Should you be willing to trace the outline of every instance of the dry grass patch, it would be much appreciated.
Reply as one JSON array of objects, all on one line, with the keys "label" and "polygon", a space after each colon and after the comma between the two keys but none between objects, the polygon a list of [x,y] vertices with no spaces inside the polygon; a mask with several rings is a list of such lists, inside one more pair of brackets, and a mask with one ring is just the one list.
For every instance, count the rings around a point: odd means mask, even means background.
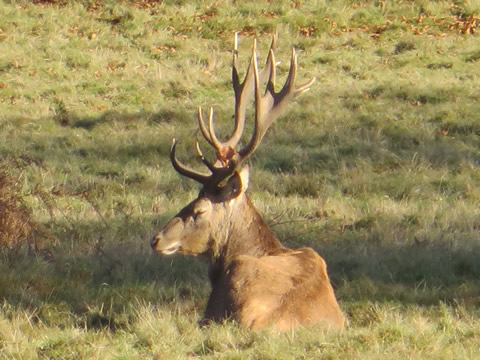
[{"label": "dry grass patch", "polygon": [[19,179],[14,177],[8,170],[7,164],[0,164],[0,247],[14,248],[23,245],[35,245],[37,224],[32,220],[31,213],[23,201],[20,191],[18,181]]}]

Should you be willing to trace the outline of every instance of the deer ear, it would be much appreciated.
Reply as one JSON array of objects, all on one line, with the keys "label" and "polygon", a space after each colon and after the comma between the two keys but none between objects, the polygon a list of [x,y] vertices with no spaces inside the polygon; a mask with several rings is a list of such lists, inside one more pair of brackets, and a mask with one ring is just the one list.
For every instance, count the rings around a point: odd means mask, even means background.
[{"label": "deer ear", "polygon": [[247,190],[249,183],[249,167],[250,166],[246,165],[242,167],[242,168],[238,173],[239,179],[240,177],[241,187],[241,192],[245,192]]},{"label": "deer ear", "polygon": [[231,176],[227,183],[222,190],[222,195],[227,198],[234,198],[238,196],[247,190],[249,181],[249,166],[244,166],[240,171],[236,171],[233,176]]}]

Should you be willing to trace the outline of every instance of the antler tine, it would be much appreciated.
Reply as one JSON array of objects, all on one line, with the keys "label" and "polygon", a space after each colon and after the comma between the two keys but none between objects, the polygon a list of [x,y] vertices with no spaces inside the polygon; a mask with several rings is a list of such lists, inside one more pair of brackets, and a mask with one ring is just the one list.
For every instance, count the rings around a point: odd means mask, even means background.
[{"label": "antler tine", "polygon": [[[235,102],[234,129],[232,135],[226,141],[221,142],[215,134],[213,116],[210,116],[209,120],[208,129],[205,123],[202,113],[201,108],[198,109],[198,122],[202,134],[209,144],[213,146],[221,157],[225,154],[230,153],[239,141],[243,133],[246,117],[246,109],[249,102],[254,93],[254,64],[252,60],[252,56],[244,80],[240,83],[238,71],[238,33],[235,33],[234,47],[232,63],[232,81],[235,97]],[[274,52],[276,46],[277,36],[273,35],[269,53],[264,67],[259,74],[260,83],[263,84],[268,77],[272,80],[272,71],[274,76],[275,65]],[[252,55],[256,54],[256,41],[254,38],[252,49]]]},{"label": "antler tine", "polygon": [[217,154],[224,155],[224,152],[225,144],[221,143],[218,139],[215,133],[214,116],[214,111],[213,107],[210,107],[209,122],[209,132],[211,143],[216,150]]},{"label": "antler tine", "polygon": [[[235,125],[233,133],[229,139],[224,144],[233,148],[239,141],[243,133],[246,116],[246,109],[248,104],[254,93],[254,65],[252,59],[254,53],[256,56],[256,39],[254,39],[252,49],[252,56],[243,83],[239,83],[238,68],[237,70],[238,60],[238,33],[235,33],[235,41],[232,68],[232,80],[235,96]],[[273,34],[272,40],[268,56],[264,67],[259,74],[260,83],[263,84],[268,77],[271,77],[271,72],[274,67],[275,63],[273,54],[276,47],[277,35]]]},{"label": "antler tine", "polygon": [[[254,83],[255,105],[255,114],[254,133],[249,143],[246,147],[239,151],[240,161],[244,160],[254,151],[261,141],[268,127],[269,126],[265,127],[265,123],[261,120],[263,120],[262,114],[264,110],[264,104],[261,97],[259,87],[260,89],[259,77],[256,54],[252,54],[252,60],[251,60],[254,64]],[[269,81],[269,85],[273,84]],[[275,69],[271,72],[274,73]],[[268,92],[268,86],[267,89]]]},{"label": "antler tine", "polygon": [[219,154],[224,146],[223,143],[219,141],[215,133],[214,118],[214,111],[213,107],[210,107],[209,119],[208,126],[208,130],[205,124],[203,117],[203,113],[201,108],[199,105],[198,110],[198,114],[197,116],[200,130],[202,134],[209,144],[213,146]]},{"label": "antler tine", "polygon": [[206,175],[194,170],[183,164],[176,158],[176,146],[177,144],[175,138],[172,139],[172,144],[170,152],[170,159],[172,164],[174,168],[177,172],[202,184],[207,184],[210,178],[210,175]]},{"label": "antler tine", "polygon": [[180,162],[176,157],[176,146],[177,144],[175,138],[172,141],[172,146],[170,152],[170,159],[175,170],[182,175],[192,179],[211,189],[215,188],[220,183],[234,172],[237,164],[230,162],[226,167],[216,167],[205,158],[201,150],[198,142],[196,142],[196,148],[197,154],[201,160],[207,167],[210,170],[211,174],[204,174],[189,167]]},{"label": "antler tine", "polygon": [[210,132],[206,127],[203,119],[202,110],[200,106],[198,108],[197,117],[200,129],[202,134],[207,141],[210,145],[214,146],[210,136]]},{"label": "antler tine", "polygon": [[[254,65],[250,62],[243,82],[240,83],[238,72],[238,33],[235,33],[235,40],[232,64],[232,83],[235,96],[235,110],[234,119],[235,123],[233,132],[229,139],[225,143],[225,145],[233,147],[238,143],[243,133],[246,116],[246,109],[249,100],[253,93],[253,71],[252,66]],[[252,53],[256,53],[256,39],[253,39]]]},{"label": "antler tine", "polygon": [[[278,94],[280,97],[289,95],[293,95],[292,99],[305,92],[308,91],[315,80],[315,77],[310,80],[306,83],[295,88],[295,82],[298,64],[298,59],[294,48],[292,48],[291,62],[290,67],[289,73],[285,84],[281,91]],[[283,93],[287,93],[284,95]]]},{"label": "antler tine", "polygon": [[255,124],[254,133],[248,145],[239,152],[240,161],[244,161],[250,154],[254,152],[262,140],[266,132],[271,125],[284,111],[287,105],[296,97],[302,93],[308,91],[315,80],[314,78],[299,87],[295,87],[295,82],[297,70],[297,57],[294,49],[292,49],[291,59],[289,73],[286,81],[281,90],[277,93],[274,88],[275,84],[275,73],[274,52],[271,53],[273,60],[272,68],[270,71],[270,76],[265,94],[261,97],[260,90],[260,82],[256,57],[254,57],[255,87],[254,85],[255,99]]},{"label": "antler tine", "polygon": [[198,141],[196,143],[196,148],[197,154],[203,163],[205,164],[212,174],[215,172],[215,166],[211,163],[204,157],[203,153],[200,148]]}]

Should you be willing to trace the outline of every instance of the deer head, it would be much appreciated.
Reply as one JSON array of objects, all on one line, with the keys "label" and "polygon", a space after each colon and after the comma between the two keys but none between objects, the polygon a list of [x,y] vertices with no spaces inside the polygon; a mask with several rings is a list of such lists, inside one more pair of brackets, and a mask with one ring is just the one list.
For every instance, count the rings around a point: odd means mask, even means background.
[{"label": "deer head", "polygon": [[[238,66],[238,37],[236,33],[233,55],[232,78],[235,101],[234,126],[233,133],[224,141],[220,141],[215,132],[214,111],[211,107],[207,123],[204,119],[204,113],[199,106],[197,115],[199,127],[204,138],[215,151],[217,158],[213,163],[205,158],[198,142],[196,144],[196,151],[199,158],[209,171],[209,173],[198,172],[181,163],[176,156],[177,143],[174,138],[170,153],[171,163],[177,172],[200,183],[202,188],[197,199],[189,204],[170,220],[163,230],[153,237],[151,244],[152,248],[165,255],[180,253],[195,255],[207,255],[211,260],[215,259],[231,236],[232,220],[250,222],[249,217],[258,217],[245,195],[248,184],[248,167],[244,165],[246,159],[254,152],[261,142],[267,130],[278,117],[284,113],[287,105],[299,95],[309,90],[315,78],[300,86],[295,86],[297,71],[297,58],[294,48],[292,51],[288,78],[280,91],[275,92],[276,64],[275,57],[276,37],[274,35],[265,65],[260,71],[258,67],[256,51],[256,42],[254,41],[248,69],[243,82],[239,81]],[[249,142],[240,149],[236,148],[242,136],[246,119],[246,109],[253,96],[255,111],[254,130]],[[263,94],[261,88],[266,82],[266,88]]]}]

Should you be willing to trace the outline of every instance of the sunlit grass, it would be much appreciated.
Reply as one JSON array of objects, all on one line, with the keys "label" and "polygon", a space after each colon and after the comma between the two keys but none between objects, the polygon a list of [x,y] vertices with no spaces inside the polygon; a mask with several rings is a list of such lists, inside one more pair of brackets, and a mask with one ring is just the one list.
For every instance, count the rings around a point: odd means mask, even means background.
[{"label": "sunlit grass", "polygon": [[[274,2],[84,1],[4,1],[0,3],[0,155],[16,194],[37,224],[34,246],[2,250],[0,260],[0,357],[8,359],[187,358],[249,358],[402,359],[475,358],[480,341],[478,324],[480,227],[480,124],[479,48],[477,30],[479,7],[477,1],[303,2],[278,1]],[[347,317],[347,328],[341,335],[316,328],[278,335],[270,329],[256,334],[229,322],[202,328],[198,326],[209,292],[206,265],[194,258],[161,258],[150,253],[149,238],[198,193],[197,185],[175,173],[167,160],[172,137],[178,138],[181,161],[200,167],[193,148],[198,132],[195,117],[196,106],[215,106],[219,132],[229,132],[233,103],[230,67],[233,32],[240,32],[240,64],[246,68],[253,36],[257,36],[260,62],[264,61],[272,32],[278,32],[278,85],[286,79],[291,45],[299,55],[299,83],[316,76],[316,84],[273,126],[252,158],[250,195],[256,207],[287,247],[313,246],[325,259],[341,306]]]}]

